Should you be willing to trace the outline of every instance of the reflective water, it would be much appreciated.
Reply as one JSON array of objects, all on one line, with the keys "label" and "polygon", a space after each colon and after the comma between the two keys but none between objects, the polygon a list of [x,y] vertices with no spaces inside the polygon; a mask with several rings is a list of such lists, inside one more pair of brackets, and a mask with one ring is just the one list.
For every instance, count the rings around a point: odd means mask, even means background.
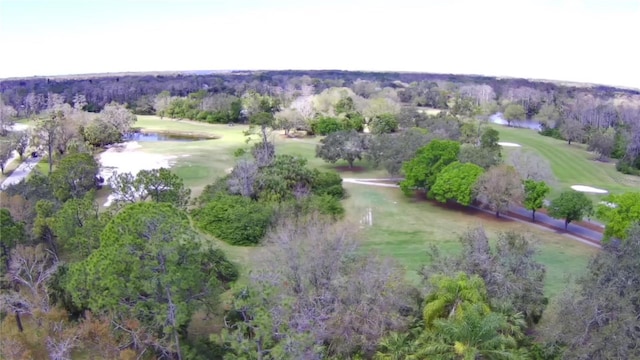
[{"label": "reflective water", "polygon": [[[538,121],[532,120],[514,120],[510,122],[512,127],[516,127],[532,129],[537,131],[541,131],[541,125]],[[489,117],[490,122],[497,124],[504,125],[508,125],[507,120],[503,117],[502,113],[496,113]]]}]

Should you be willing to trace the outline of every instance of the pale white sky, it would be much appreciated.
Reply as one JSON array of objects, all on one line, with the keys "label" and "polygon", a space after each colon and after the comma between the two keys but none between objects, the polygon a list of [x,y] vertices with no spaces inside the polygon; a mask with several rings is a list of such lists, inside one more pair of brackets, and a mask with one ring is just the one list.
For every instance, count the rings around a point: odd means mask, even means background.
[{"label": "pale white sky", "polygon": [[640,0],[390,0],[327,0],[323,1],[263,0],[0,0],[0,77],[134,71],[258,69],[327,69],[413,71],[521,77],[598,83],[640,88]]}]

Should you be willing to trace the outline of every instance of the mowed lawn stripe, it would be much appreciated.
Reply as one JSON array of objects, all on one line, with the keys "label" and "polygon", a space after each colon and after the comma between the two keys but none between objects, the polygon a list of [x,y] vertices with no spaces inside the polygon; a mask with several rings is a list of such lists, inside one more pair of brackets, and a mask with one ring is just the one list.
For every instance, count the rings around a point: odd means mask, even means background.
[{"label": "mowed lawn stripe", "polygon": [[[559,186],[554,190],[553,194],[569,189],[571,185],[577,184],[591,186],[605,189],[613,193],[618,193],[637,190],[640,183],[640,178],[622,174],[615,170],[614,161],[607,163],[599,162],[591,159],[595,156],[586,150],[586,146],[582,144],[575,144],[569,145],[564,141],[539,135],[533,130],[494,126],[500,133],[500,141],[519,143],[524,151],[535,151],[548,160],[555,175]],[[515,148],[504,148],[507,156]]]}]

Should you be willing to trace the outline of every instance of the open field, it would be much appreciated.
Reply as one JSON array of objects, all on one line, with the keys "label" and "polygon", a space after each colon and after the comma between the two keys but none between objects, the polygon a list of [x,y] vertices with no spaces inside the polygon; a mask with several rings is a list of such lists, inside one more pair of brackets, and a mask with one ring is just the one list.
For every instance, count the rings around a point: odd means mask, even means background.
[{"label": "open field", "polygon": [[523,234],[528,234],[537,239],[540,252],[538,259],[547,266],[546,293],[552,297],[563,289],[567,275],[574,275],[583,272],[590,257],[598,250],[559,234],[523,223],[513,221],[496,219],[492,215],[470,209],[452,208],[430,201],[406,198],[398,189],[351,184],[344,184],[350,195],[345,201],[348,219],[357,223],[372,208],[373,226],[363,228],[363,244],[366,249],[370,249],[380,254],[393,256],[408,269],[410,278],[417,280],[418,276],[416,272],[428,261],[425,250],[431,245],[435,245],[444,253],[454,253],[460,250],[458,237],[471,227],[482,226],[493,240],[497,233],[511,230]]},{"label": "open field", "polygon": [[[619,193],[640,190],[640,177],[623,174],[615,170],[615,160],[605,163],[593,160],[595,156],[591,153],[586,151],[586,145],[573,143],[569,146],[567,142],[540,135],[533,130],[491,125],[500,132],[500,141],[511,142],[522,145],[522,151],[532,150],[537,152],[549,161],[557,180],[557,185],[551,193],[552,197],[565,190],[569,190],[571,185],[585,185],[607,190],[612,193]],[[506,156],[515,148],[504,147]],[[591,195],[592,199],[600,199],[603,195]]]}]

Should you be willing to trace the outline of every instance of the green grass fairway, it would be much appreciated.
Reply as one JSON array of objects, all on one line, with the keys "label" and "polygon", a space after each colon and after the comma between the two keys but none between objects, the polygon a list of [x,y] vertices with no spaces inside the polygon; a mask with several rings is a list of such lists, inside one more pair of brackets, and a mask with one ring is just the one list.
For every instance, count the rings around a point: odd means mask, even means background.
[{"label": "green grass fairway", "polygon": [[591,256],[596,253],[597,249],[547,230],[514,221],[496,220],[489,214],[478,216],[465,211],[449,209],[427,201],[406,198],[398,189],[351,184],[345,184],[350,197],[345,201],[349,220],[357,224],[366,213],[368,208],[372,208],[373,220],[373,227],[364,226],[362,235],[364,248],[374,251],[382,255],[394,257],[409,270],[409,278],[418,281],[417,271],[427,262],[426,250],[432,244],[437,246],[443,253],[454,253],[460,250],[458,239],[469,227],[482,226],[494,240],[497,233],[509,230],[529,234],[538,240],[539,253],[538,260],[547,266],[547,274],[545,286],[546,293],[550,296],[557,294],[564,288],[567,275],[575,275],[583,272]]},{"label": "green grass fairway", "polygon": [[[576,144],[568,145],[567,142],[540,135],[533,130],[493,125],[494,128],[500,132],[500,141],[516,143],[522,145],[522,151],[532,150],[537,152],[549,161],[558,183],[557,187],[553,189],[552,196],[558,195],[561,191],[570,189],[570,185],[585,185],[605,189],[612,193],[620,193],[640,190],[640,177],[625,175],[615,170],[615,161],[604,163],[593,160],[594,155],[586,150],[586,146],[582,144]],[[504,147],[506,156],[515,148]],[[602,197],[594,195],[592,198],[596,199]]]}]

